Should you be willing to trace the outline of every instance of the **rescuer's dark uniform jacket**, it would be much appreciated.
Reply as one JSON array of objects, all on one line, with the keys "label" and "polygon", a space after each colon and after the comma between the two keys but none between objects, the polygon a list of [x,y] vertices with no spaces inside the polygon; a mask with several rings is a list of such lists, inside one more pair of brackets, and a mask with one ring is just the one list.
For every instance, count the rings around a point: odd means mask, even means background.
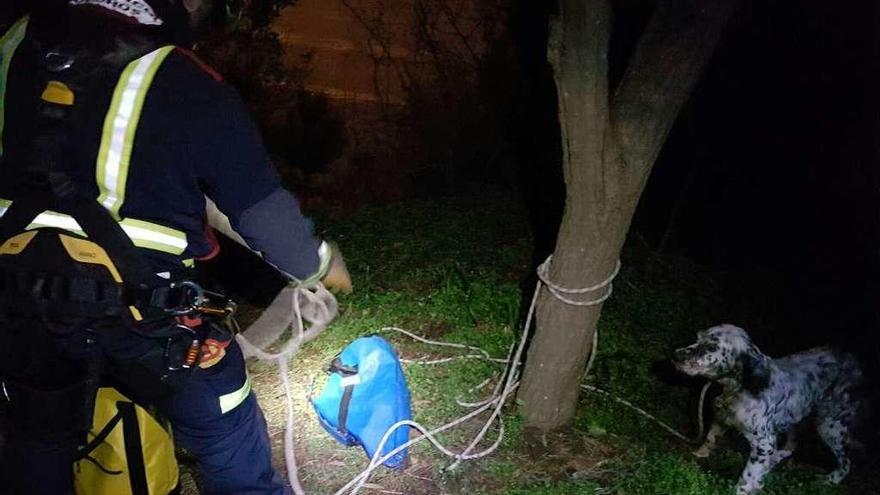
[{"label": "rescuer's dark uniform jacket", "polygon": [[[281,187],[254,126],[237,96],[191,54],[151,36],[142,26],[93,10],[75,8],[62,26],[40,18],[19,20],[0,38],[0,230],[15,229],[16,236],[3,236],[0,256],[0,378],[10,420],[0,450],[0,492],[51,495],[71,493],[74,472],[71,465],[92,426],[91,402],[100,381],[122,388],[136,400],[154,405],[174,427],[174,442],[197,457],[205,493],[282,495],[290,493],[271,464],[271,444],[246,371],[243,355],[226,324],[200,313],[176,313],[155,305],[153,296],[189,276],[184,269],[196,258],[209,256],[215,248],[205,230],[206,195],[212,199],[248,245],[290,276],[304,282],[321,276],[329,266],[329,249],[313,235],[293,196]],[[93,308],[93,303],[117,309],[115,313],[68,312],[65,308]],[[133,289],[146,290],[149,297],[130,301],[123,296]],[[69,256],[75,272],[52,270]],[[92,243],[97,247],[69,249],[65,242]],[[143,309],[160,311],[159,318],[135,310],[140,301]],[[42,246],[63,247],[64,252],[52,251],[35,251]],[[100,263],[101,252],[120,255]],[[43,188],[30,187],[29,177]],[[102,221],[97,229],[95,210]]]},{"label": "rescuer's dark uniform jacket", "polygon": [[[140,83],[140,88],[125,88],[124,71],[132,69],[131,64],[121,63],[84,92],[76,92],[75,154],[67,159],[67,172],[78,189],[102,202],[122,223],[127,233],[138,232],[146,238],[132,238],[159,271],[175,272],[195,258],[211,255],[213,247],[205,230],[205,196],[210,197],[229,218],[234,229],[257,251],[281,270],[300,281],[316,274],[324,263],[319,259],[320,241],[313,236],[311,223],[301,215],[295,198],[282,188],[255,126],[237,94],[189,52],[168,46],[144,73],[144,81],[130,76],[128,83]],[[4,61],[0,75],[0,91],[5,91],[0,166],[0,215],[5,211],[12,191],[5,190],[23,170],[32,136],[35,109],[44,87],[41,61],[35,56],[34,39],[43,35],[35,20],[12,28],[3,41]],[[100,16],[89,13],[71,19],[84,38],[116,25]],[[96,44],[89,49],[111,57],[118,46]],[[64,219],[43,217],[54,222]]]}]

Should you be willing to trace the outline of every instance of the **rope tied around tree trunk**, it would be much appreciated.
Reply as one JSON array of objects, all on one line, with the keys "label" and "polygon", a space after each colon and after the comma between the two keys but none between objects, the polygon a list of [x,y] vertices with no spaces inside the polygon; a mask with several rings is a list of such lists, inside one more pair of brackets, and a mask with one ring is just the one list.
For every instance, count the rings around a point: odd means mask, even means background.
[{"label": "rope tied around tree trunk", "polygon": [[[548,275],[552,254],[537,269],[537,274],[541,282],[554,297],[564,303],[572,306],[585,307],[599,305],[609,298],[613,291],[613,281],[619,273],[622,265],[619,259],[616,263],[613,272],[601,282],[592,286],[575,289],[562,287],[550,281]],[[653,422],[671,434],[687,443],[696,444],[701,440],[705,428],[703,410],[706,395],[711,382],[707,382],[702,388],[698,404],[698,431],[695,438],[689,438],[658,418],[632,403],[596,386],[585,383],[580,384],[581,389],[603,395],[627,407]],[[584,382],[588,379],[597,355],[599,331],[597,327],[592,338],[590,355],[583,374]],[[585,294],[604,289],[608,288],[602,295],[595,299],[584,301],[577,301],[567,298],[562,294]]]},{"label": "rope tied around tree trunk", "polygon": [[[613,272],[605,279],[601,282],[592,286],[574,289],[564,287],[552,282],[549,277],[549,268],[553,257],[551,254],[537,269],[537,276],[547,289],[555,298],[564,303],[572,306],[587,307],[601,304],[611,296],[613,292],[613,281],[619,273],[622,265],[618,259]],[[581,295],[591,293],[602,289],[606,289],[602,295],[594,299],[583,301],[579,301],[566,297],[566,295]]]}]

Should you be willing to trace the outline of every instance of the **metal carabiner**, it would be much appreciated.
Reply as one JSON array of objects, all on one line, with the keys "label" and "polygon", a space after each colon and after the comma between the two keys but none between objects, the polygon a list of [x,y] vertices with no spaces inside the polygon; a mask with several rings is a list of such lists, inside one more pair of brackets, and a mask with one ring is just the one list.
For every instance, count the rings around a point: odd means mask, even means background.
[{"label": "metal carabiner", "polygon": [[167,309],[164,311],[176,316],[193,316],[205,302],[205,292],[202,287],[194,282],[187,280],[176,282],[170,284],[170,289],[182,289],[182,295],[179,303],[176,307]]},{"label": "metal carabiner", "polygon": [[166,371],[172,372],[191,369],[198,364],[199,357],[201,350],[201,341],[197,332],[192,328],[180,323],[177,323],[172,326],[191,335],[191,341],[187,348],[186,352],[180,362],[179,366],[170,364],[171,345],[176,341],[176,337],[169,337],[166,341],[164,353],[164,359]]}]

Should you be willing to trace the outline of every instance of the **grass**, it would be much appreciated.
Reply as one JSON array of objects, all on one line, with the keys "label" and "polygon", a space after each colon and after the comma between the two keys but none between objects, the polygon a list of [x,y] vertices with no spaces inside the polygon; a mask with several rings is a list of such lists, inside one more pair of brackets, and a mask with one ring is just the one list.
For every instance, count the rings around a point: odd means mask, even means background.
[{"label": "grass", "polygon": [[[355,283],[355,294],[341,298],[341,316],[334,325],[296,357],[291,375],[297,394],[295,409],[298,422],[296,441],[301,478],[309,493],[332,493],[367,465],[362,451],[339,447],[318,427],[302,393],[336,353],[358,336],[376,333],[386,326],[398,326],[432,339],[478,346],[502,358],[520,331],[520,320],[531,293],[522,289],[532,273],[529,230],[518,202],[504,195],[486,197],[415,202],[365,210],[345,217],[318,220],[322,235],[341,244]],[[537,437],[523,428],[514,406],[505,410],[506,436],[499,450],[490,457],[467,463],[451,473],[442,469],[449,462],[426,445],[412,449],[412,465],[402,472],[379,471],[371,481],[369,493],[562,495],[571,494],[671,495],[728,494],[745,462],[744,447],[733,438],[723,442],[716,457],[698,461],[689,454],[689,447],[623,406],[599,395],[583,395],[573,426],[568,430]],[[661,258],[632,241],[623,253],[623,269],[599,325],[599,351],[590,382],[636,403],[687,434],[693,435],[694,390],[668,381],[656,372],[655,363],[663,360],[674,347],[689,341],[698,330],[739,316],[730,314],[716,275],[680,259]],[[482,361],[464,360],[438,366],[408,365],[404,368],[412,391],[415,419],[433,427],[467,412],[455,403],[455,397],[480,398],[489,390],[467,392],[502,368]],[[828,466],[828,460],[796,457],[794,461],[775,470],[765,493],[771,495],[868,493],[852,481],[848,488],[830,488],[815,480]],[[266,413],[279,461],[284,404],[273,368],[257,363],[250,365],[256,390]],[[428,347],[391,332],[383,333],[404,357],[433,357],[457,355],[458,351]],[[470,424],[441,438],[459,450],[480,425]]]}]

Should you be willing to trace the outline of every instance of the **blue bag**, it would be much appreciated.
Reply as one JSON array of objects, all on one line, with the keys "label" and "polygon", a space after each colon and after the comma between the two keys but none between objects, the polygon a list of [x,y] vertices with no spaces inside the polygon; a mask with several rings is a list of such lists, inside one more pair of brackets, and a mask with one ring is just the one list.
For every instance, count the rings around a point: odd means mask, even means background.
[{"label": "blue bag", "polygon": [[[391,345],[380,336],[360,337],[346,347],[332,362],[330,368],[331,375],[320,395],[312,401],[320,423],[337,441],[346,446],[361,445],[371,460],[386,430],[399,421],[411,419],[410,394],[399,360]],[[385,455],[409,440],[409,426],[402,426],[395,431],[384,445],[380,457]],[[390,468],[403,467],[408,454],[406,448],[383,463]]]}]

